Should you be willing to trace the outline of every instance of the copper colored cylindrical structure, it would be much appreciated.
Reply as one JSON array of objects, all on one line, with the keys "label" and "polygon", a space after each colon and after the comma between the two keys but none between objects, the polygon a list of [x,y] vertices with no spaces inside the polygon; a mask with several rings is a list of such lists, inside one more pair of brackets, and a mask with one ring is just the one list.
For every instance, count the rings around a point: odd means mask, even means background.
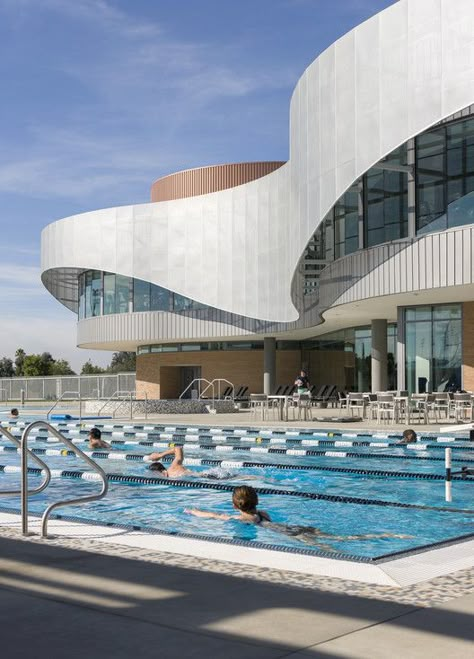
[{"label": "copper colored cylindrical structure", "polygon": [[223,190],[244,184],[267,175],[286,163],[282,161],[263,161],[265,162],[238,163],[210,166],[181,171],[159,179],[152,184],[151,191],[151,202],[158,202],[196,196]]}]

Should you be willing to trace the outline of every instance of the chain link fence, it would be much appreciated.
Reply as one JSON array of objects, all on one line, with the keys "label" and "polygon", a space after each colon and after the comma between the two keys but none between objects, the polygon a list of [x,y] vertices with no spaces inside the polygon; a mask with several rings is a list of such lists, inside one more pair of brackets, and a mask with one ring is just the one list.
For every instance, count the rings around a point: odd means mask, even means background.
[{"label": "chain link fence", "polygon": [[112,396],[116,391],[135,391],[136,373],[120,373],[112,374],[69,376],[32,377],[18,378],[0,378],[0,401],[13,401],[22,399],[22,392],[24,392],[24,400],[47,401],[57,400],[66,394],[72,398],[75,395],[84,399],[106,399]]}]

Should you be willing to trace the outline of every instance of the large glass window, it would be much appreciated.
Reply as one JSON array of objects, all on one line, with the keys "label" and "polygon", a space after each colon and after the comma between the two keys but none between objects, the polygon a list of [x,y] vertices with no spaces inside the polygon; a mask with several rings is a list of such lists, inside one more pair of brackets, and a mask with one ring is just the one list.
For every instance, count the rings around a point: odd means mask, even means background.
[{"label": "large glass window", "polygon": [[102,273],[99,271],[90,271],[82,275],[84,283],[84,288],[83,292],[84,300],[84,313],[83,317],[87,318],[100,315],[101,311],[102,283]]},{"label": "large glass window", "polygon": [[407,387],[410,392],[422,393],[426,391],[449,391],[461,389],[462,341],[462,331],[461,304],[432,306],[410,308],[405,310],[406,356],[406,377]]},{"label": "large glass window", "polygon": [[115,313],[115,274],[108,273],[104,273],[104,314],[111,314]]},{"label": "large glass window", "polygon": [[365,245],[369,247],[389,241],[407,237],[408,233],[408,204],[407,200],[408,188],[408,174],[395,171],[374,168],[369,171],[365,178]]},{"label": "large glass window", "polygon": [[151,284],[150,301],[150,306],[151,310],[168,311],[170,310],[170,291],[161,287]]},{"label": "large glass window", "polygon": [[116,292],[115,305],[116,313],[125,313],[129,312],[130,284],[130,278],[120,275],[116,275]]},{"label": "large glass window", "polygon": [[[312,372],[319,373],[325,373],[328,381],[337,385],[340,390],[366,392],[371,390],[371,358],[372,340],[370,327],[362,327],[358,328],[350,328],[327,334],[301,343],[302,351],[308,351]],[[397,365],[396,358],[397,326],[390,323],[387,327],[387,365],[388,387],[394,391],[397,387]],[[318,375],[318,379],[324,382],[324,378]]]},{"label": "large glass window", "polygon": [[359,183],[357,182],[339,199],[334,208],[334,235],[335,257],[336,259],[352,253],[359,249]]},{"label": "large glass window", "polygon": [[133,310],[137,312],[142,311],[150,311],[150,283],[141,280],[133,279]]},{"label": "large glass window", "polygon": [[416,138],[417,233],[421,234],[474,223],[474,117],[462,121],[438,127]]}]

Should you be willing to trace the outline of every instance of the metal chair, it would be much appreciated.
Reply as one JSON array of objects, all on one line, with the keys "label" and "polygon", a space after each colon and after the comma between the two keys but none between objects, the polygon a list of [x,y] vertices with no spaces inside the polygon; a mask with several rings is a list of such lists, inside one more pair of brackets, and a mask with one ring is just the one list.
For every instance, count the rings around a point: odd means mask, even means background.
[{"label": "metal chair", "polygon": [[467,420],[471,421],[473,414],[473,398],[471,394],[467,393],[454,393],[453,398],[451,402],[451,410],[454,415],[457,422]]},{"label": "metal chair", "polygon": [[377,410],[377,423],[380,423],[384,421],[393,422],[395,421],[395,397],[393,391],[388,393],[377,393],[377,398],[376,402]]},{"label": "metal chair", "polygon": [[266,394],[250,394],[250,407],[252,415],[256,420],[259,415],[261,416],[261,420],[265,420],[266,414],[268,410],[268,399]]}]

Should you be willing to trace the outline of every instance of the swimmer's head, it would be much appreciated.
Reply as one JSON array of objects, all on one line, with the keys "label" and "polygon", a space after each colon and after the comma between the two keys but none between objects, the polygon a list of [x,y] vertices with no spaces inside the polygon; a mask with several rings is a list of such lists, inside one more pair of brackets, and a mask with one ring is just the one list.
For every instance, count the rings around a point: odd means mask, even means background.
[{"label": "swimmer's head", "polygon": [[100,440],[101,438],[101,434],[102,434],[99,428],[93,427],[89,432],[89,439],[96,439]]},{"label": "swimmer's head", "polygon": [[19,416],[19,412],[17,408],[12,408],[10,412],[10,416],[13,417],[17,417]]},{"label": "swimmer's head", "polygon": [[168,476],[167,471],[165,466],[160,462],[154,462],[150,464],[149,469],[150,470],[154,471],[158,471],[163,476]]},{"label": "swimmer's head", "polygon": [[406,443],[413,443],[417,441],[417,436],[416,432],[412,429],[407,429],[403,431],[403,441]]},{"label": "swimmer's head", "polygon": [[256,491],[253,487],[247,486],[239,486],[234,489],[232,498],[234,507],[239,510],[243,512],[253,512],[256,508],[258,504],[258,495]]}]

